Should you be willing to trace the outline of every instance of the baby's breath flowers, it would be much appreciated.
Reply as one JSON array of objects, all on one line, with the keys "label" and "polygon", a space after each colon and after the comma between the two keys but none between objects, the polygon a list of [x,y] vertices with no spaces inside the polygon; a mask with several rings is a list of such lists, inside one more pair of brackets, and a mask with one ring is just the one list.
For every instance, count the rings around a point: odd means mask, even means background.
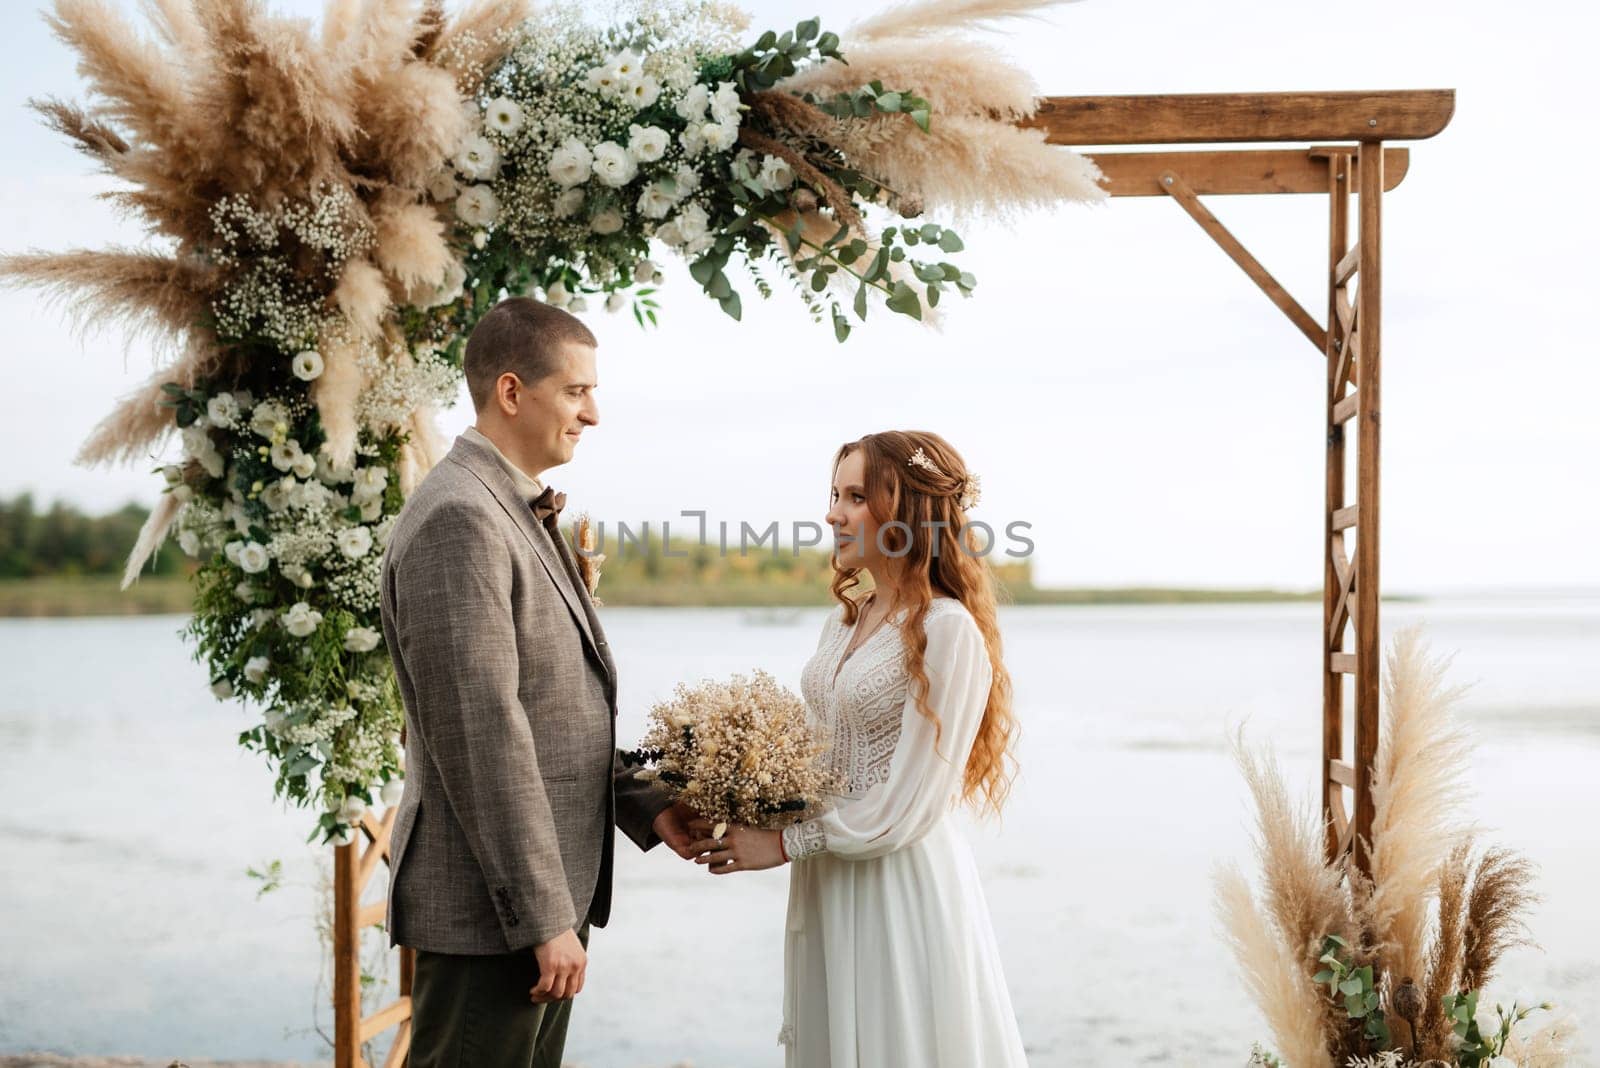
[{"label": "baby's breath flowers", "polygon": [[750,678],[739,674],[724,682],[706,681],[695,687],[679,684],[671,701],[656,704],[650,711],[650,726],[638,749],[624,758],[648,766],[636,774],[660,783],[711,822],[777,829],[815,812],[839,786],[820,761],[827,742],[808,721],[803,701],[759,669]]}]

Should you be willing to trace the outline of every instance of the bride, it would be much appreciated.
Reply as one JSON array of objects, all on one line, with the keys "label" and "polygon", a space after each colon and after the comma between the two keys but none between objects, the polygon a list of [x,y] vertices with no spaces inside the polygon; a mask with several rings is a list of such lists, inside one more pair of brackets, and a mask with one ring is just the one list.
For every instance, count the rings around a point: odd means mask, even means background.
[{"label": "bride", "polygon": [[[778,832],[734,826],[720,839],[705,837],[693,849],[714,875],[792,864],[785,947],[784,1042],[787,1068],[996,1068],[1026,1063],[975,861],[949,814],[960,802],[997,814],[1009,789],[1010,745],[1015,732],[1009,677],[1001,659],[994,590],[974,532],[963,530],[978,482],[944,439],[926,432],[883,432],[844,445],[835,458],[828,521],[835,531],[833,594],[839,602],[801,676],[808,713],[827,729],[831,766],[844,786],[831,811]],[[873,579],[872,593],[851,597],[864,569]]]}]

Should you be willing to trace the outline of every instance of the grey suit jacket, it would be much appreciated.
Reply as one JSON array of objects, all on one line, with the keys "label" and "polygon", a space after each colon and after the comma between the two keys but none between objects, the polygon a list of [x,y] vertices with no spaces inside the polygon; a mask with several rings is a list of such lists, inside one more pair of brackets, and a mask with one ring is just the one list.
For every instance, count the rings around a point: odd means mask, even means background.
[{"label": "grey suit jacket", "polygon": [[552,538],[518,494],[509,474],[489,450],[463,437],[414,491],[399,515],[383,559],[381,616],[407,715],[407,764],[404,790],[392,834],[388,923],[391,943],[447,954],[490,954],[532,947],[584,922],[604,927],[610,912],[614,822],[644,850],[658,843],[650,827],[668,799],[623,770],[615,749],[616,671],[605,636],[564,537]]}]

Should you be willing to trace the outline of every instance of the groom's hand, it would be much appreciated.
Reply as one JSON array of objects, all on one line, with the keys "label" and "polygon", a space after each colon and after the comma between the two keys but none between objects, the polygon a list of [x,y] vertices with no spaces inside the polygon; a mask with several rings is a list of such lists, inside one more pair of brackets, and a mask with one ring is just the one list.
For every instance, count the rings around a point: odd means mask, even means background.
[{"label": "groom's hand", "polygon": [[549,941],[532,949],[538,968],[538,981],[530,991],[530,1000],[536,1004],[571,999],[583,989],[587,961],[586,952],[575,931],[568,929]]},{"label": "groom's hand", "polygon": [[691,822],[698,820],[698,814],[692,807],[679,802],[662,811],[653,822],[653,831],[667,846],[684,859],[692,859],[695,855],[692,848],[697,836],[691,831]]}]

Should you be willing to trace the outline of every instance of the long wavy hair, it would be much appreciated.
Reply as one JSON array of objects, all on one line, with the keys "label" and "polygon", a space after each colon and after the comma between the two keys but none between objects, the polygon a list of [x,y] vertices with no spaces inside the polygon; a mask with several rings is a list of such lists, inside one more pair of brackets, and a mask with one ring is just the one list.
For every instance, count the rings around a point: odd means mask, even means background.
[{"label": "long wavy hair", "polygon": [[[864,486],[869,512],[880,526],[896,520],[903,525],[879,531],[884,553],[897,556],[904,578],[901,596],[908,615],[901,628],[906,650],[905,668],[915,688],[920,713],[936,725],[936,746],[943,727],[928,701],[924,620],[936,593],[954,597],[966,607],[982,633],[992,670],[992,680],[982,720],[965,766],[962,799],[984,814],[999,814],[1010,789],[1015,769],[1013,747],[1018,728],[1012,707],[1012,682],[1003,661],[997,617],[997,597],[993,575],[983,556],[987,549],[959,505],[970,474],[960,455],[940,435],[922,431],[888,431],[868,435],[839,447],[833,468],[854,452],[863,452]],[[860,584],[862,568],[845,566],[835,550],[832,595],[842,604],[844,624],[854,626],[866,595],[852,596],[851,591]],[[909,462],[919,448],[938,471]]]}]

